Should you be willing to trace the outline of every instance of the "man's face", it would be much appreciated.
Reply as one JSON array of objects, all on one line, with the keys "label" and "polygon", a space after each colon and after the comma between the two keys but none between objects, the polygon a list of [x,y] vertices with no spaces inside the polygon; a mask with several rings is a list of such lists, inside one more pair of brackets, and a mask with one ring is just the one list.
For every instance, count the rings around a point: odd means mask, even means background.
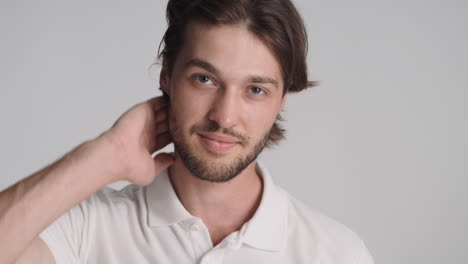
[{"label": "man's face", "polygon": [[248,31],[244,25],[209,26],[195,23],[188,26],[185,33],[185,42],[174,64],[171,78],[164,74],[160,86],[170,97],[169,126],[177,154],[192,174],[199,178],[215,182],[225,182],[236,176],[250,164],[264,148],[273,124],[286,99],[282,92],[283,84],[280,66],[273,54],[263,42]]}]

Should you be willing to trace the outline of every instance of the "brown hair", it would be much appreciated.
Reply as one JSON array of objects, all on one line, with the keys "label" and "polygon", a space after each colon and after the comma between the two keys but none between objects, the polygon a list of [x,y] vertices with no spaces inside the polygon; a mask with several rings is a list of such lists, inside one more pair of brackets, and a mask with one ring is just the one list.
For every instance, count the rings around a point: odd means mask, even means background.
[{"label": "brown hair", "polygon": [[[158,59],[162,59],[170,76],[177,56],[182,47],[185,27],[192,22],[198,22],[213,25],[224,25],[245,23],[248,29],[264,42],[272,51],[281,65],[284,84],[283,95],[287,92],[298,92],[318,84],[317,82],[308,80],[308,76],[306,58],[308,45],[307,40],[307,35],[303,20],[290,0],[169,0],[166,13],[168,27],[159,46]],[[279,142],[284,136],[285,130],[277,123],[283,119],[279,114],[270,132],[270,137],[266,146]]]}]

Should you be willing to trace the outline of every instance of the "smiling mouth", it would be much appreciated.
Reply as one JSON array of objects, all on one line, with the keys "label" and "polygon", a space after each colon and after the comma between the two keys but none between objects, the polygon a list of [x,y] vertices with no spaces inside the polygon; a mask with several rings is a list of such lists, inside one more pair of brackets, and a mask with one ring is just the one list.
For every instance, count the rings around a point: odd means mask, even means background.
[{"label": "smiling mouth", "polygon": [[232,149],[237,145],[240,143],[238,142],[237,142],[230,138],[221,138],[216,136],[210,135],[205,135],[199,134],[200,138],[202,142],[209,150],[213,152],[220,153],[227,152]]}]

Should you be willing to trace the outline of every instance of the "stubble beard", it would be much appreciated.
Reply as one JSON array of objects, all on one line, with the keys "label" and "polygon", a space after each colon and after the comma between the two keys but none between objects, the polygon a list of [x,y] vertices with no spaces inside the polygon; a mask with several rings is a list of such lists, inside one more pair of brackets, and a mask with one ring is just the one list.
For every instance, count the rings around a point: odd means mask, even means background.
[{"label": "stubble beard", "polygon": [[[256,143],[250,152],[245,155],[234,158],[234,160],[228,164],[224,163],[221,164],[213,160],[204,159],[195,155],[194,146],[186,142],[180,133],[180,129],[176,128],[169,130],[173,140],[175,151],[177,152],[186,168],[191,172],[191,174],[200,179],[217,183],[228,182],[239,174],[255,160],[265,147],[270,136],[271,128],[265,133],[261,140]],[[210,132],[219,132],[219,127],[216,123],[212,123],[205,131]],[[190,130],[193,132],[194,128]]]}]

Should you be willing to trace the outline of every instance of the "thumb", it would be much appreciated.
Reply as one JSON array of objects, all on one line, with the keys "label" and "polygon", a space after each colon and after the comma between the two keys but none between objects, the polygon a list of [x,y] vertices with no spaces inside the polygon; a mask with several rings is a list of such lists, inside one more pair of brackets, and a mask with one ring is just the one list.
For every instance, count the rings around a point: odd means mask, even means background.
[{"label": "thumb", "polygon": [[155,166],[155,171],[156,175],[158,175],[164,170],[173,164],[175,159],[172,153],[158,153],[153,159]]}]

